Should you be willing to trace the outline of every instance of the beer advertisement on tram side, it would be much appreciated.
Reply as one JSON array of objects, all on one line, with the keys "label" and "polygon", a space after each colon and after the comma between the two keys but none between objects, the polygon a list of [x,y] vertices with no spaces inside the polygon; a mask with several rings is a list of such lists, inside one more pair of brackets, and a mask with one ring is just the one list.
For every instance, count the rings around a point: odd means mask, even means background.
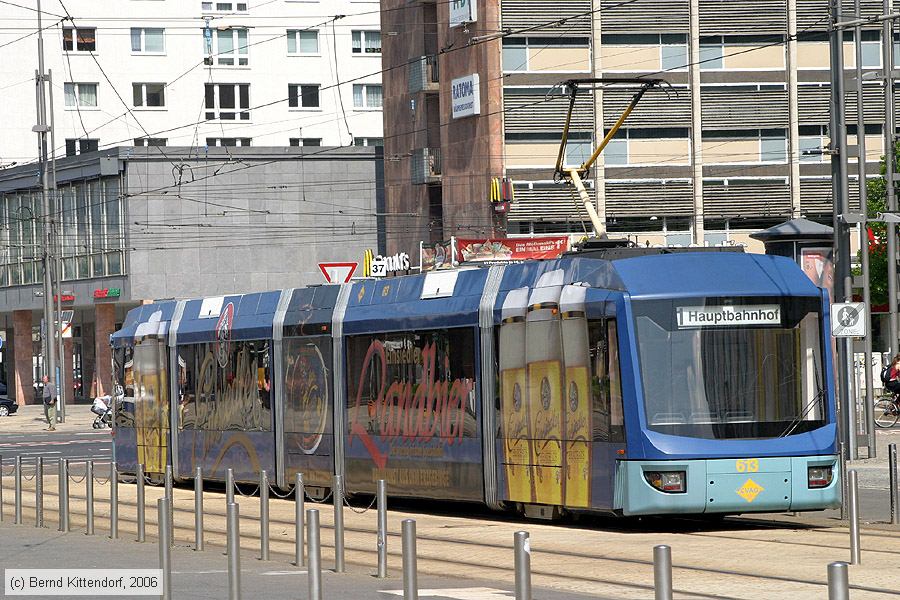
[{"label": "beer advertisement on tram side", "polygon": [[481,445],[478,431],[475,369],[475,332],[472,327],[391,334],[354,336],[347,339],[347,377],[348,387],[346,473],[349,488],[365,490],[374,489],[374,484],[379,478],[411,495],[477,500],[483,497],[481,478]]}]

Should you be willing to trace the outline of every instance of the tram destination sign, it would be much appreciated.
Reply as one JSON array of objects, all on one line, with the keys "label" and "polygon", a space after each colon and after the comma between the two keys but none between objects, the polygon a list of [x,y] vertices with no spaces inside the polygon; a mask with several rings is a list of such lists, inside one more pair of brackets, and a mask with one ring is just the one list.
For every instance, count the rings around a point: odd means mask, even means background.
[{"label": "tram destination sign", "polygon": [[688,306],[678,307],[676,313],[678,328],[695,328],[764,325],[781,325],[781,307],[777,305],[748,305],[746,306]]}]

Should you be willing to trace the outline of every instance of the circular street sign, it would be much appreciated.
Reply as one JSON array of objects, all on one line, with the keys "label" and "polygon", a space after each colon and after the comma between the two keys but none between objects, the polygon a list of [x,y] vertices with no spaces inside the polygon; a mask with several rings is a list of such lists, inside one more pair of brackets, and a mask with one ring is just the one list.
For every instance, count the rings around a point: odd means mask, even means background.
[{"label": "circular street sign", "polygon": [[838,312],[838,320],[841,326],[846,327],[853,327],[858,321],[860,317],[860,310],[850,306],[845,306]]}]

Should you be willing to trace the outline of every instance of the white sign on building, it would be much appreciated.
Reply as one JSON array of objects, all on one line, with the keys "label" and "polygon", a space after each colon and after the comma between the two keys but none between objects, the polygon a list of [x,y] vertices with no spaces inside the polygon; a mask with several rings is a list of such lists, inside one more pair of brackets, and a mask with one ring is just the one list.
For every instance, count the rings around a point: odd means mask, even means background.
[{"label": "white sign on building", "polygon": [[469,23],[477,21],[477,0],[451,0],[449,4],[450,15],[449,22],[449,27],[457,27]]},{"label": "white sign on building", "polygon": [[480,114],[480,87],[479,76],[478,73],[452,80],[451,90],[452,98],[452,117],[456,119]]}]

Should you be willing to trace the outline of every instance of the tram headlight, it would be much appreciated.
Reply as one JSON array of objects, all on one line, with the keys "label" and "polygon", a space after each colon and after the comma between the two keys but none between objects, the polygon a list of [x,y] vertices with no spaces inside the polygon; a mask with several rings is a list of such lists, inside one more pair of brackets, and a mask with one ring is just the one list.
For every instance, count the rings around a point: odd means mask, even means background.
[{"label": "tram headlight", "polygon": [[810,466],[808,469],[808,486],[810,489],[827,487],[833,481],[833,470],[832,466]]},{"label": "tram headlight", "polygon": [[686,471],[647,471],[643,473],[646,480],[652,487],[666,493],[682,493],[686,492]]}]

